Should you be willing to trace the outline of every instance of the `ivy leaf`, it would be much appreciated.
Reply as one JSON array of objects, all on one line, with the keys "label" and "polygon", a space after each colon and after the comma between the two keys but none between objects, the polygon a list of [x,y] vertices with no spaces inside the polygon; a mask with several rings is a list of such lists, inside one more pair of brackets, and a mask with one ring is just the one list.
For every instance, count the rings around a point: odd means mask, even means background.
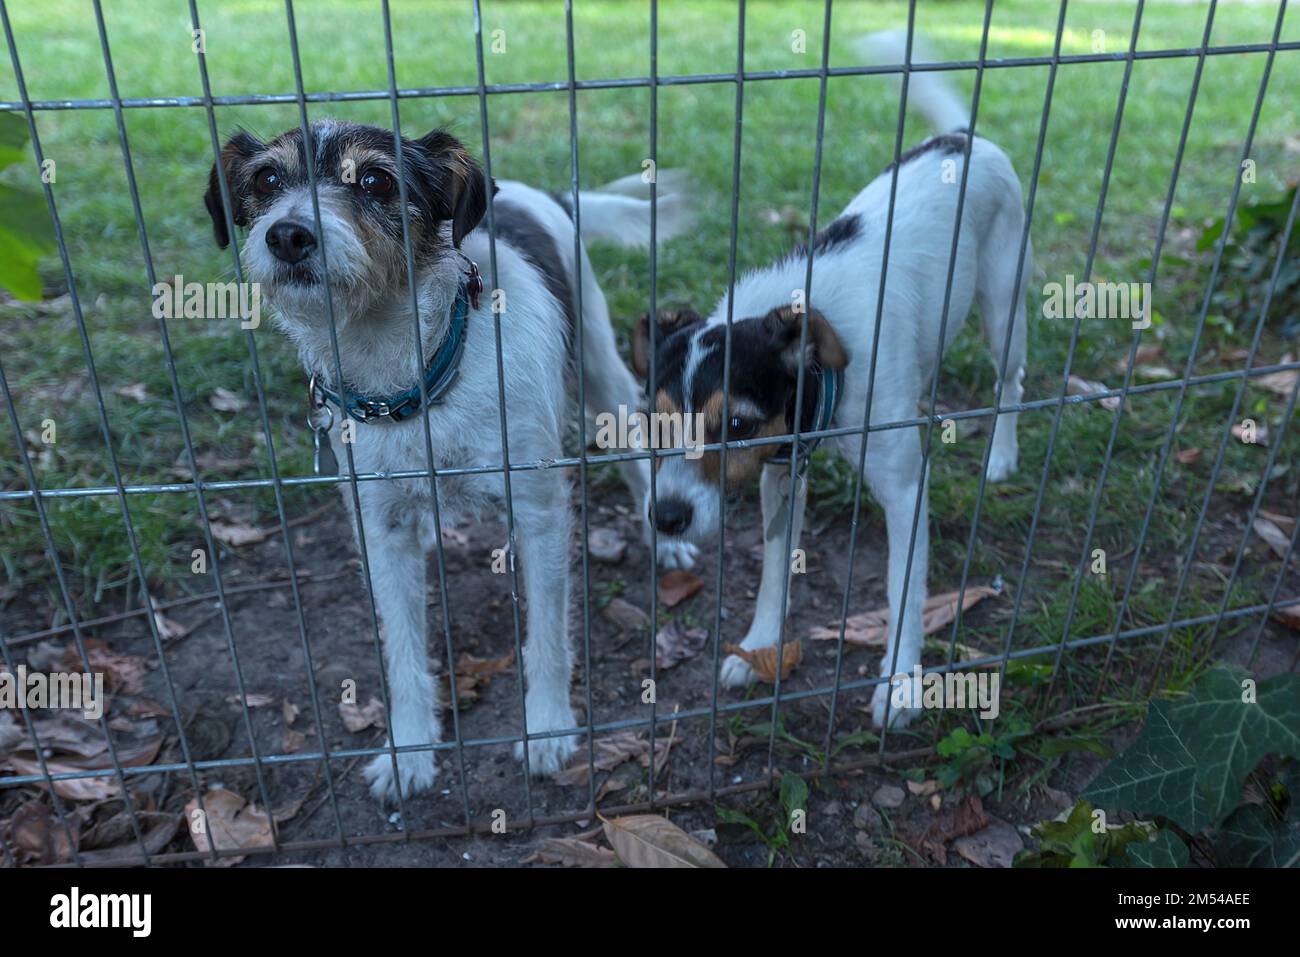
[{"label": "ivy leaf", "polygon": [[1258,867],[1289,868],[1300,867],[1300,820],[1293,816],[1279,823],[1268,807],[1248,803],[1240,807],[1227,819],[1219,830],[1216,842],[1216,861],[1220,867]]},{"label": "ivy leaf", "polygon": [[1189,853],[1186,845],[1170,831],[1161,830],[1152,841],[1131,843],[1126,846],[1126,853],[1115,866],[1134,868],[1182,868],[1188,863]]},{"label": "ivy leaf", "polygon": [[1246,674],[1225,669],[1213,669],[1197,685],[1189,696],[1175,701],[1152,701],[1145,727],[1132,746],[1102,771],[1084,795],[1096,805],[1173,819],[1190,834],[1223,820],[1234,807],[1246,776],[1268,753],[1300,757],[1300,675],[1288,673],[1259,683],[1254,700],[1244,701],[1242,683]]},{"label": "ivy leaf", "polygon": [[[52,226],[43,195],[0,183],[0,286],[8,290],[18,299],[35,300],[41,297],[41,284],[36,265],[40,258],[54,251],[55,244]],[[22,117],[12,114],[2,114],[0,118],[0,170],[24,159],[28,128]]]}]

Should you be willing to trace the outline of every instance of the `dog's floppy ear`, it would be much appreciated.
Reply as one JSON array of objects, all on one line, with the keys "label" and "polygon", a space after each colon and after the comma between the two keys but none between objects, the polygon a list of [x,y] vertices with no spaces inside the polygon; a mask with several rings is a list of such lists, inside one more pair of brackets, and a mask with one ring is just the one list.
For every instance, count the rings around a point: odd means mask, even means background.
[{"label": "dog's floppy ear", "polygon": [[838,336],[822,314],[813,308],[808,311],[807,349],[802,364],[799,355],[799,346],[803,313],[788,305],[772,309],[762,320],[764,328],[771,337],[777,349],[781,352],[782,362],[791,376],[797,376],[800,364],[810,365],[816,364],[825,369],[842,370],[847,366],[848,357]]},{"label": "dog's floppy ear", "polygon": [[[265,148],[261,142],[242,129],[229,139],[221,151],[220,159],[229,192],[234,225],[242,227],[247,225],[247,216],[241,200],[242,178],[239,174],[241,166],[251,157]],[[204,197],[204,202],[212,220],[216,243],[223,249],[229,245],[230,239],[225,212],[222,204],[218,171],[214,162],[209,175],[209,185]]]},{"label": "dog's floppy ear", "polygon": [[[644,379],[648,376],[650,346],[649,313],[643,313],[636,322],[631,335],[631,354],[633,370],[639,378]],[[658,310],[656,317],[657,337],[659,341],[677,330],[701,321],[701,317],[692,309],[688,308]]]},{"label": "dog's floppy ear", "polygon": [[[486,212],[488,197],[488,182],[483,170],[460,141],[444,130],[438,127],[416,141],[426,154],[434,180],[430,185],[429,200],[433,214],[438,220],[451,222],[453,246],[459,247],[463,238],[479,224]],[[492,189],[495,195],[496,187],[493,182]]]}]

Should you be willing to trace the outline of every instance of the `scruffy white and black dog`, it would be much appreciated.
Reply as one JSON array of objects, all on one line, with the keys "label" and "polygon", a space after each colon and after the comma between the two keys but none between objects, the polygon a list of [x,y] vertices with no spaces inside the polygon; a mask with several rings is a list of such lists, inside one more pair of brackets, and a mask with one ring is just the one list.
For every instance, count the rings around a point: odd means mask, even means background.
[{"label": "scruffy white and black dog", "polygon": [[[264,143],[244,131],[232,137],[220,153],[235,225],[248,228],[241,253],[248,279],[260,285],[280,327],[297,346],[322,414],[341,468],[347,470],[342,431],[347,421],[357,473],[421,470],[428,464],[421,410],[427,406],[435,468],[485,469],[438,478],[438,503],[444,524],[503,502],[505,493],[493,305],[503,306],[502,360],[510,462],[516,464],[561,457],[570,410],[571,343],[580,320],[584,337],[585,395],[590,413],[636,407],[641,391],[617,353],[604,296],[582,248],[580,317],[575,316],[575,241],[567,202],[515,181],[492,185],[463,145],[442,129],[403,143],[400,169],[392,132],[350,123],[321,121],[311,125],[309,147],[297,128]],[[383,643],[391,708],[390,740],[397,747],[429,745],[441,741],[440,706],[426,651],[425,557],[436,535],[428,478],[361,482],[358,489],[376,607],[384,625]],[[529,765],[538,774],[563,768],[576,746],[577,736],[531,737],[577,727],[569,696],[573,657],[567,625],[572,524],[568,480],[563,469],[513,471],[511,486],[527,618],[524,664]],[[583,235],[635,246],[649,242],[650,202],[629,192],[645,188],[635,176],[611,185],[618,191],[580,194]],[[403,795],[429,788],[438,770],[432,750],[399,751],[397,765]],[[419,368],[403,237],[399,176],[405,183],[424,369]],[[374,795],[384,801],[397,794],[391,755],[376,756],[365,772]],[[660,194],[657,234],[664,239],[683,227],[685,198]],[[215,165],[205,200],[221,247],[230,239]],[[649,466],[643,460],[623,467],[633,496],[645,495]],[[497,275],[491,275],[486,212],[489,188],[494,188]],[[343,381],[338,383],[325,291],[329,282]],[[317,234],[306,150],[313,159],[324,249]],[[340,485],[351,514],[351,489]]]},{"label": "scruffy white and black dog", "polygon": [[[919,402],[974,302],[979,308],[996,367],[1010,335],[1002,405],[1020,403],[1025,359],[1025,287],[1032,268],[1028,247],[1018,286],[1016,276],[1024,220],[1020,183],[1008,158],[994,143],[966,132],[968,110],[933,71],[911,76],[909,99],[942,133],[901,156],[870,419],[872,425],[916,418]],[[734,288],[727,441],[790,435],[795,422],[796,376],[801,365],[807,368],[799,431],[861,427],[866,406],[893,167],[868,184],[815,240],[806,353],[799,354],[807,248],[743,277]],[[894,674],[910,675],[920,659],[928,554],[928,508],[918,427],[873,431],[867,445],[864,478],[884,510],[888,537],[888,593],[891,621],[903,620]],[[725,294],[706,320],[686,310],[658,314],[653,401],[659,412],[703,415],[705,442],[721,440],[727,300]],[[769,462],[787,443],[736,447],[727,446],[725,485],[738,491],[759,473],[765,541],[762,575],[754,617],[741,646],[749,651],[779,642],[782,596],[793,563],[785,548],[785,507],[794,507],[792,548],[797,548],[806,496],[805,481],[789,496],[789,465]],[[718,452],[693,459],[680,455],[656,459],[655,526],[670,550],[659,556],[665,566],[694,561],[689,547],[717,537],[720,506]],[[1002,413],[996,419],[987,475],[993,482],[1008,477],[1017,466],[1016,413]],[[939,337],[962,169],[968,144],[970,166],[944,342]],[[867,37],[862,49],[878,62],[903,63],[902,38],[893,33]],[[732,654],[722,664],[720,680],[726,686],[742,686],[754,679],[748,663]],[[643,377],[648,367],[648,317],[642,317],[633,341],[633,365]],[[828,444],[855,466],[860,456],[860,434],[829,438]],[[911,531],[918,493],[922,499],[904,611],[901,607]],[[875,721],[883,724],[890,685],[881,683],[872,702]],[[894,627],[879,673],[889,675],[894,653]],[[914,712],[890,706],[890,724],[907,722]]]}]

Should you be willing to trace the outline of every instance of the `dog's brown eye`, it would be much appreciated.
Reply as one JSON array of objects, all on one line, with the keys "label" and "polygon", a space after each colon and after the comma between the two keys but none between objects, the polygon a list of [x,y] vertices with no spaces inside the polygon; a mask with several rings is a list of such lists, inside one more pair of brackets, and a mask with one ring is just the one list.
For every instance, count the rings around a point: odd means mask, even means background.
[{"label": "dog's brown eye", "polygon": [[270,194],[279,188],[281,181],[279,175],[275,169],[268,167],[258,172],[254,179],[254,188],[257,193],[264,196]]},{"label": "dog's brown eye", "polygon": [[389,197],[394,192],[396,184],[393,178],[383,170],[369,170],[362,175],[359,181],[361,188],[374,198],[383,199]]},{"label": "dog's brown eye", "polygon": [[738,416],[732,416],[728,423],[728,432],[729,438],[738,439],[742,439],[750,437],[757,431],[758,425],[758,421],[748,419]]}]

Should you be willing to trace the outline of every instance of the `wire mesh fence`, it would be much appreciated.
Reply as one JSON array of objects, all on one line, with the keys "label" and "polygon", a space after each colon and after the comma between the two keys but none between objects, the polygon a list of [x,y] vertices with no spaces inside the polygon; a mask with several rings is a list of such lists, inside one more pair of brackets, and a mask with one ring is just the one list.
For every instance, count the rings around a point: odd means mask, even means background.
[{"label": "wire mesh fence", "polygon": [[[929,468],[937,427],[992,421],[1000,413],[1022,413],[1049,426],[1021,552],[1007,557],[1006,595],[1011,601],[1002,640],[983,654],[962,642],[964,600],[979,578],[973,561],[988,494],[986,472],[995,430],[988,428],[942,661],[925,666],[926,674],[989,670],[1005,681],[1016,662],[1045,662],[1035,687],[1037,715],[1050,716],[1063,710],[1063,694],[1078,704],[1102,701],[1117,650],[1142,642],[1144,686],[1132,698],[1142,701],[1156,691],[1173,635],[1195,631],[1201,654],[1211,654],[1223,629],[1251,626],[1244,661],[1254,663],[1271,615],[1300,606],[1300,589],[1289,569],[1300,533],[1299,521],[1281,546],[1281,565],[1262,599],[1240,604],[1238,585],[1271,479],[1284,467],[1287,431],[1294,416],[1300,360],[1255,364],[1300,202],[1292,200],[1263,299],[1254,307],[1250,343],[1237,369],[1197,372],[1204,334],[1236,217],[1242,206],[1242,166],[1253,157],[1261,109],[1286,92],[1271,85],[1275,60],[1296,55],[1300,42],[1282,40],[1287,1],[1278,4],[1272,34],[1265,42],[1210,44],[1219,2],[1210,0],[1198,46],[1139,49],[1146,3],[1138,0],[1125,50],[1074,54],[1063,51],[1068,1],[1060,0],[1051,55],[987,58],[994,0],[985,0],[978,55],[974,60],[913,60],[916,0],[907,6],[906,58],[900,64],[831,67],[831,30],[840,26],[825,0],[819,66],[795,70],[746,70],[746,2],[735,7],[736,50],[734,71],[660,75],[658,2],[650,0],[646,75],[605,79],[577,79],[574,8],[567,0],[563,12],[567,76],[549,82],[487,83],[484,46],[487,40],[479,0],[473,1],[474,82],[458,86],[399,87],[388,0],[380,3],[388,86],[385,89],[309,92],[305,83],[293,0],[283,5],[294,74],[294,90],[218,96],[210,79],[197,0],[187,2],[202,96],[121,97],[101,0],[92,0],[93,14],[108,92],[107,99],[32,100],[7,2],[0,0],[8,54],[19,97],[0,104],[0,110],[25,118],[37,170],[43,169],[42,119],[62,111],[111,110],[141,253],[151,290],[158,283],[126,122],[127,110],[203,110],[236,283],[245,284],[235,207],[222,156],[222,131],[217,108],[255,105],[294,105],[303,142],[309,142],[312,118],[324,118],[333,104],[387,101],[399,169],[402,168],[402,106],[433,97],[470,97],[477,105],[484,174],[494,177],[492,105],[498,97],[545,92],[567,94],[569,152],[567,202],[576,228],[573,255],[578,278],[573,292],[581,315],[584,261],[579,161],[579,92],[643,87],[648,97],[649,141],[645,151],[653,169],[659,162],[659,91],[694,85],[734,85],[730,205],[724,288],[727,289],[721,435],[699,451],[717,452],[719,512],[733,510],[726,485],[728,452],[765,446],[790,446],[788,477],[791,487],[804,480],[808,465],[801,440],[858,436],[843,587],[829,680],[792,688],[781,663],[793,639],[786,633],[792,585],[787,575],[781,597],[781,630],[772,685],[743,698],[728,697],[720,686],[728,567],[721,561],[729,546],[726,520],[719,523],[715,596],[707,645],[713,682],[700,699],[666,713],[653,694],[627,716],[598,721],[593,689],[592,617],[598,609],[589,554],[581,549],[577,629],[586,720],[574,727],[542,731],[528,726],[522,601],[516,554],[516,518],[511,483],[536,470],[564,470],[576,481],[578,528],[585,544],[592,529],[594,467],[686,454],[682,449],[591,451],[587,423],[578,415],[578,454],[532,461],[513,461],[501,338],[511,334],[509,308],[492,312],[499,413],[500,464],[437,466],[427,406],[420,416],[425,468],[381,473],[358,468],[350,444],[342,445],[346,466],[337,476],[283,473],[275,450],[286,441],[277,431],[273,410],[282,398],[266,387],[257,340],[250,328],[243,333],[269,476],[231,480],[208,480],[187,419],[186,386],[178,371],[166,318],[157,319],[188,478],[166,482],[131,481],[105,402],[85,309],[78,292],[78,266],[65,239],[57,188],[41,182],[112,484],[48,487],[30,453],[7,371],[10,358],[0,359],[0,388],[20,461],[19,483],[0,491],[0,505],[30,509],[47,550],[48,569],[66,623],[0,636],[3,664],[14,675],[23,651],[44,639],[71,634],[77,661],[87,674],[101,671],[89,634],[100,626],[125,620],[141,626],[164,695],[160,716],[175,724],[177,759],[142,762],[120,752],[107,716],[96,719],[107,753],[106,767],[60,769],[47,760],[36,719],[21,707],[21,731],[32,742],[30,768],[0,777],[0,787],[46,789],[75,864],[104,863],[80,854],[72,834],[77,826],[70,796],[81,782],[102,783],[124,802],[134,853],[114,859],[114,864],[179,862],[494,833],[495,817],[479,795],[471,796],[472,765],[492,748],[578,733],[584,742],[574,762],[589,765],[583,801],[570,800],[568,809],[539,814],[528,748],[522,748],[522,772],[510,778],[521,812],[512,816],[511,830],[714,800],[726,795],[772,787],[784,772],[808,767],[780,755],[783,712],[800,703],[819,703],[826,712],[815,765],[822,775],[897,762],[931,748],[909,749],[886,722],[861,758],[839,760],[836,747],[847,737],[840,726],[852,694],[869,694],[887,679],[845,664],[853,649],[846,633],[860,602],[853,591],[869,440],[881,431],[914,430],[920,437],[923,468]],[[878,341],[891,262],[905,261],[909,250],[890,248],[898,179],[907,145],[908,88],[917,74],[952,71],[973,78],[969,133],[982,134],[980,106],[986,72],[1037,67],[1048,71],[1042,103],[1021,104],[1039,116],[1020,239],[1017,289],[1034,220],[1058,72],[1063,66],[1113,62],[1122,66],[1095,214],[1088,230],[1081,284],[1092,280],[1134,64],[1154,60],[1189,61],[1194,67],[1147,273],[1156,282],[1206,64],[1219,57],[1251,57],[1263,61],[1184,367],[1162,381],[1136,382],[1140,351],[1150,341],[1150,325],[1134,327],[1120,388],[1073,388],[1075,360],[1084,314],[1074,316],[1063,369],[1047,369],[1054,387],[1042,397],[1002,404],[1011,336],[994,360],[999,372],[991,405],[940,410],[941,373],[928,386],[927,413],[887,422],[871,420],[877,356],[867,360],[867,406],[847,412],[838,425],[805,430],[797,415],[788,434],[746,439],[728,438],[732,313],[731,293],[747,264],[739,262],[741,175],[747,85],[812,81],[818,88],[802,291],[814,305],[819,291],[813,286],[830,80],[857,76],[898,76],[897,123],[877,301],[860,305]],[[392,712],[385,678],[382,623],[371,584],[374,581],[362,501],[363,485],[415,480],[426,484],[438,530],[433,545],[438,617],[431,640],[449,680],[451,707],[448,740],[418,744],[331,748],[327,714],[332,694],[321,678],[306,611],[311,602],[286,493],[295,487],[340,486],[355,515],[363,590],[352,597],[363,605],[383,712]],[[229,668],[247,753],[234,757],[200,757],[191,741],[183,689],[170,673],[164,612],[190,600],[143,602],[121,614],[85,618],[61,554],[48,509],[64,500],[101,499],[116,504],[136,580],[149,581],[134,515],[156,496],[185,496],[194,501],[211,590],[201,598],[213,603],[227,656],[211,668]],[[513,661],[518,663],[518,729],[505,735],[468,736],[458,700],[457,652],[464,652],[464,634],[457,634],[455,564],[448,558],[439,514],[439,483],[494,473],[502,478]],[[206,820],[206,787],[235,771],[250,773],[249,790],[269,810],[284,804],[274,782],[280,767],[317,765],[332,826],[328,834],[285,840],[273,820],[265,843],[224,850],[164,851],[152,841],[145,810],[135,805],[138,781],[152,776],[176,777],[191,791],[193,820]],[[1078,543],[1064,606],[1052,610],[1052,635],[1017,633],[1066,410],[1095,407],[1111,419],[1085,514],[1078,515],[1070,537]],[[1133,624],[1142,557],[1162,493],[1162,480],[1175,457],[1178,429],[1187,397],[1205,386],[1227,388],[1233,397],[1197,507],[1185,514],[1172,601],[1161,621]],[[252,688],[242,658],[233,598],[274,588],[287,589],[302,657],[315,741],[304,750],[269,749],[256,731]],[[1253,380],[1290,374],[1294,382],[1268,447],[1239,538],[1227,548],[1233,559],[1220,578],[1216,610],[1188,615],[1183,608],[1230,442]],[[1116,446],[1138,397],[1173,396],[1173,413],[1152,440],[1150,486],[1134,492],[1141,506],[1118,608],[1101,628],[1079,628],[1090,568],[1096,560],[1097,527]],[[416,824],[429,798],[396,791],[402,829],[361,833],[345,822],[344,804],[361,799],[340,782],[340,765],[383,756],[396,770],[401,753],[429,751],[451,768],[439,804],[458,806],[460,820],[434,826]],[[271,585],[232,585],[222,571],[231,559],[213,530],[212,496],[258,490],[271,493],[286,576]],[[634,731],[648,736],[644,800],[621,802],[597,791],[597,747],[603,736]],[[719,759],[724,726],[740,715],[762,727],[762,771],[721,780]],[[705,728],[696,786],[675,789],[658,784],[680,723]],[[661,614],[654,523],[645,573],[649,585],[649,646],[643,677],[653,684],[661,677],[655,643]],[[970,164],[963,163],[948,256],[940,341],[945,342]],[[1071,655],[1105,653],[1093,688],[1059,687]],[[647,181],[651,199],[647,302],[650,317],[658,308],[657,181]],[[311,149],[304,150],[320,254],[328,271],[326,234]],[[489,237],[490,259],[484,264],[489,290],[498,274],[496,202],[490,194],[483,224]],[[330,282],[324,284],[335,383],[345,381]],[[415,269],[406,270],[416,352],[413,368],[424,370]],[[406,182],[399,176],[403,243],[407,263],[415,263]],[[929,520],[919,491],[912,509],[907,568],[920,529]],[[796,535],[793,508],[784,513],[784,553],[789,554]],[[582,322],[573,333],[576,368],[586,369]],[[804,408],[806,367],[797,369],[794,408]],[[656,382],[655,322],[650,322],[649,381]],[[0,836],[3,858],[12,866],[18,857],[9,839]],[[808,343],[809,319],[806,310],[798,333],[801,351]],[[577,375],[577,406],[586,407],[584,375]],[[653,502],[658,469],[648,471]]]}]

